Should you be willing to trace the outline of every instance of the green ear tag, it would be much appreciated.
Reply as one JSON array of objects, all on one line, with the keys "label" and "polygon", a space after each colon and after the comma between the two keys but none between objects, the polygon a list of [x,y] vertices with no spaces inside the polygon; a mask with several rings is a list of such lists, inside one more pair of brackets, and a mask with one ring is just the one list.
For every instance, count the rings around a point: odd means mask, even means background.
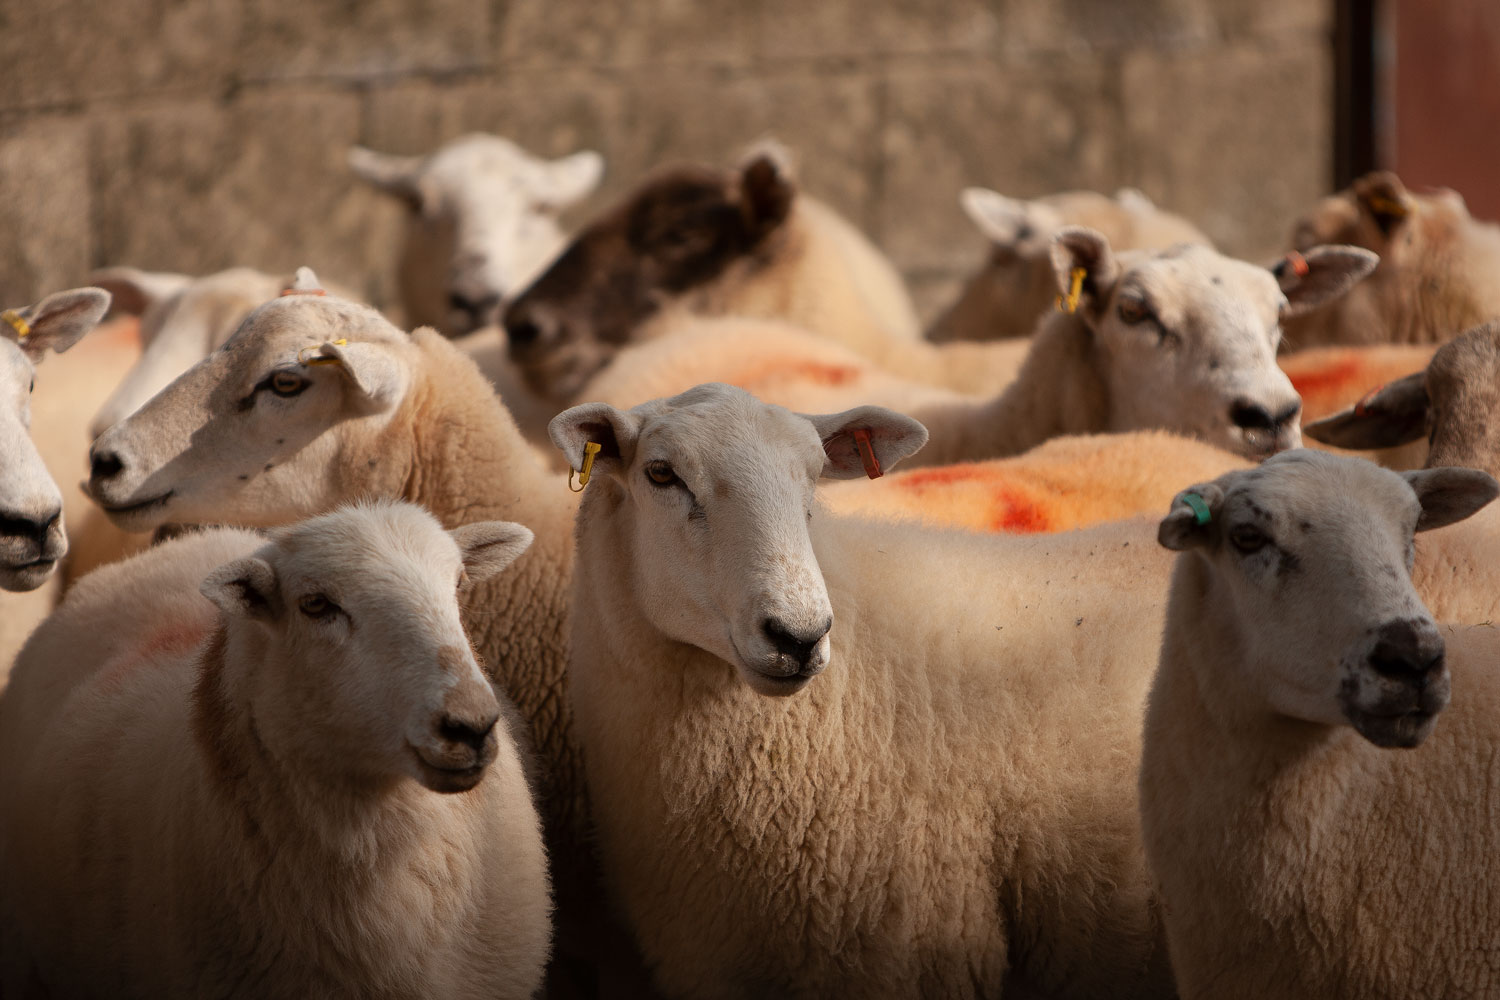
[{"label": "green ear tag", "polygon": [[1190,492],[1182,495],[1182,499],[1194,512],[1196,525],[1201,525],[1209,523],[1211,519],[1210,508],[1202,496],[1196,493]]}]

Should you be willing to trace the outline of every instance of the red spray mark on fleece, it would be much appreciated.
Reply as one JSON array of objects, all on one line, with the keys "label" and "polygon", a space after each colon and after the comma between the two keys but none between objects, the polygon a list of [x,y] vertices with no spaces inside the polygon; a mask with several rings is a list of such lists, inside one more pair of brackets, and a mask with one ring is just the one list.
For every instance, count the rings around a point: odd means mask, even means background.
[{"label": "red spray mark on fleece", "polygon": [[119,653],[112,658],[112,662],[95,678],[95,683],[108,689],[117,687],[128,674],[159,656],[177,654],[191,649],[199,645],[209,632],[213,624],[213,619],[195,621],[188,621],[167,625],[148,634],[137,646]]},{"label": "red spray mark on fleece", "polygon": [[773,379],[802,381],[827,386],[843,386],[853,381],[861,374],[857,366],[832,364],[809,361],[779,362],[773,358],[742,370],[732,379],[732,384],[753,392],[757,383]]},{"label": "red spray mark on fleece", "polygon": [[1001,487],[994,493],[995,513],[990,531],[1001,533],[1040,533],[1048,530],[1049,522],[1044,509],[1034,501],[1018,492]]},{"label": "red spray mark on fleece", "polygon": [[1321,368],[1288,373],[1288,377],[1297,393],[1305,399],[1311,394],[1326,392],[1339,389],[1346,385],[1363,370],[1364,366],[1358,358],[1345,355]]}]

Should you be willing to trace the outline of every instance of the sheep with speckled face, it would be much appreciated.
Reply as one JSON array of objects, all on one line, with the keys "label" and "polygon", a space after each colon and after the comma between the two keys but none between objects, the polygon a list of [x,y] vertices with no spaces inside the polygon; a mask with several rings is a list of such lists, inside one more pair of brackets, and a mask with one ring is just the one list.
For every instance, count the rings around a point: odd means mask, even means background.
[{"label": "sheep with speckled face", "polygon": [[541,982],[550,940],[548,880],[540,827],[508,715],[471,651],[459,619],[458,591],[505,569],[532,541],[518,524],[484,521],[445,533],[429,514],[407,503],[343,508],[263,538],[241,530],[208,531],[171,542],[84,579],[25,647],[0,706],[6,765],[0,781],[0,865],[7,891],[0,907],[0,954],[6,993],[81,996],[531,997]]},{"label": "sheep with speckled face", "polygon": [[1174,969],[1184,998],[1319,998],[1491,996],[1500,988],[1500,883],[1490,862],[1500,848],[1500,768],[1493,750],[1500,733],[1500,634],[1492,628],[1436,626],[1409,579],[1415,533],[1464,519],[1494,498],[1500,486],[1484,472],[1446,467],[1398,474],[1354,458],[1297,450],[1189,489],[1176,499],[1158,532],[1162,546],[1181,552],[1173,576],[1159,668],[1147,710],[1140,778],[1143,830],[1149,863],[1161,893]]}]

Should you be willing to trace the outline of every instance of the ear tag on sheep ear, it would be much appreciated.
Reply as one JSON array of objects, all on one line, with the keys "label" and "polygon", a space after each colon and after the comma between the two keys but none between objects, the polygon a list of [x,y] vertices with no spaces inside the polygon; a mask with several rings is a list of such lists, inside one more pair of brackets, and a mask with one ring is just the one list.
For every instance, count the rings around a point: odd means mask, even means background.
[{"label": "ear tag on sheep ear", "polygon": [[1375,398],[1387,387],[1383,384],[1369,392],[1356,403],[1353,409],[1353,416],[1363,418],[1370,415],[1370,408]]},{"label": "ear tag on sheep ear", "polygon": [[869,430],[862,428],[851,430],[852,437],[863,464],[866,475],[871,479],[881,478],[883,471],[871,443]]},{"label": "ear tag on sheep ear", "polygon": [[1290,251],[1286,257],[1286,261],[1295,275],[1299,278],[1305,278],[1310,272],[1310,266],[1302,255],[1295,251]]},{"label": "ear tag on sheep ear", "polygon": [[1066,297],[1059,295],[1056,299],[1056,308],[1068,314],[1076,313],[1081,294],[1082,285],[1087,275],[1086,269],[1080,266],[1074,266],[1070,272],[1070,287]]},{"label": "ear tag on sheep ear", "polygon": [[[313,345],[302,349],[298,352],[297,361],[300,365],[307,366],[340,364],[340,359],[336,357],[317,356],[307,357],[308,352],[320,350],[322,345]],[[347,341],[344,337],[331,342],[337,346],[345,346]]]},{"label": "ear tag on sheep ear", "polygon": [[29,325],[16,310],[7,309],[0,315],[0,319],[10,325],[16,332],[18,339],[24,339],[32,332]]},{"label": "ear tag on sheep ear", "polygon": [[1203,525],[1211,522],[1211,514],[1209,506],[1200,494],[1191,492],[1183,494],[1181,498],[1189,507],[1193,511],[1196,525]]},{"label": "ear tag on sheep ear", "polygon": [[592,467],[595,456],[601,451],[602,447],[598,442],[586,442],[584,446],[584,456],[581,470],[577,470],[578,484],[576,490],[573,486],[573,478],[576,470],[569,469],[569,489],[576,493],[582,492],[590,480]]},{"label": "ear tag on sheep ear", "polygon": [[1407,203],[1376,194],[1370,194],[1363,199],[1372,211],[1394,218],[1403,218],[1411,213],[1411,207]]}]

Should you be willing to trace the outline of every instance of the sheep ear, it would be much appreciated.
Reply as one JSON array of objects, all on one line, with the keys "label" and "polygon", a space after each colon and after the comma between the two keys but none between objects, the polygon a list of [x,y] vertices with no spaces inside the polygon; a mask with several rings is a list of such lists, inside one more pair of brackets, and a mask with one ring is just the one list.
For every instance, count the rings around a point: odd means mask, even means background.
[{"label": "sheep ear", "polygon": [[774,142],[766,141],[757,145],[743,161],[740,170],[741,210],[751,239],[760,239],[784,223],[789,215],[797,192],[790,155],[785,148]]},{"label": "sheep ear", "polygon": [[1438,528],[1468,518],[1493,500],[1500,491],[1500,484],[1487,473],[1473,469],[1458,467],[1439,467],[1403,472],[1403,476],[1416,493],[1423,510],[1415,530],[1419,532]]},{"label": "sheep ear", "polygon": [[224,565],[212,571],[200,586],[200,592],[226,614],[268,622],[280,616],[284,608],[274,568],[265,560],[255,557],[247,557]]},{"label": "sheep ear", "polygon": [[448,532],[459,548],[470,584],[478,583],[506,569],[529,548],[534,539],[533,532],[519,523],[500,521],[485,521],[462,526]]},{"label": "sheep ear", "polygon": [[1066,226],[1059,230],[1054,238],[1051,250],[1053,268],[1059,291],[1065,306],[1073,287],[1075,269],[1081,270],[1080,303],[1096,316],[1103,308],[1115,283],[1120,276],[1121,268],[1110,247],[1107,238],[1096,230],[1080,226]]},{"label": "sheep ear", "polygon": [[1377,388],[1365,396],[1354,407],[1304,426],[1303,433],[1317,441],[1344,449],[1363,450],[1392,447],[1420,439],[1427,431],[1429,399],[1425,383],[1426,372],[1417,372]]},{"label": "sheep ear", "polygon": [[414,211],[421,211],[424,200],[422,186],[420,181],[423,158],[415,156],[399,156],[381,153],[358,145],[350,147],[347,156],[349,167],[356,176],[373,187],[401,201]]},{"label": "sheep ear", "polygon": [[1115,192],[1114,199],[1122,208],[1134,214],[1142,215],[1157,212],[1157,207],[1152,199],[1142,191],[1133,187],[1126,186],[1120,188]]},{"label": "sheep ear", "polygon": [[112,311],[117,314],[140,316],[154,305],[175,295],[191,284],[193,279],[187,275],[165,272],[149,272],[131,267],[118,266],[96,270],[89,277],[90,284],[108,291],[112,297]]},{"label": "sheep ear", "polygon": [[109,293],[100,288],[86,287],[59,292],[48,296],[35,305],[15,310],[12,320],[0,324],[0,333],[16,342],[32,363],[38,362],[48,350],[61,354],[97,326],[109,309],[111,298]]},{"label": "sheep ear", "polygon": [[1379,257],[1368,250],[1348,245],[1322,245],[1311,248],[1304,254],[1290,254],[1270,268],[1288,302],[1284,317],[1296,316],[1343,295],[1354,285],[1371,273],[1379,263]]},{"label": "sheep ear", "polygon": [[408,371],[403,364],[380,344],[355,342],[339,345],[328,341],[322,345],[314,362],[336,359],[339,367],[359,396],[362,411],[368,413],[384,412],[393,409],[404,396],[408,383]]},{"label": "sheep ear", "polygon": [[919,450],[927,442],[928,432],[924,425],[910,417],[879,406],[865,405],[839,413],[827,415],[803,415],[816,427],[826,455],[822,478],[849,479],[864,476],[877,478],[901,460]]},{"label": "sheep ear", "polygon": [[585,445],[592,442],[601,446],[595,456],[595,466],[618,471],[628,465],[633,454],[639,427],[638,419],[631,413],[619,410],[605,403],[596,402],[575,406],[555,416],[548,424],[548,435],[562,453],[572,469],[582,470],[585,458]]},{"label": "sheep ear", "polygon": [[1353,193],[1361,208],[1371,216],[1384,235],[1389,236],[1404,223],[1415,207],[1414,201],[1397,175],[1389,171],[1375,171],[1358,178],[1352,186]]},{"label": "sheep ear", "polygon": [[1168,550],[1181,551],[1207,544],[1215,535],[1217,528],[1217,518],[1221,511],[1225,492],[1216,482],[1194,485],[1174,496],[1168,515],[1159,523],[1158,542]]},{"label": "sheep ear", "polygon": [[1046,241],[1061,224],[1061,219],[1051,207],[1039,202],[1013,199],[987,188],[969,187],[960,194],[960,202],[967,216],[992,244],[1002,248],[1013,249]]},{"label": "sheep ear", "polygon": [[538,203],[551,209],[561,209],[582,200],[596,189],[602,178],[605,167],[603,155],[591,150],[585,150],[557,159],[543,165],[541,175],[534,191]]}]

